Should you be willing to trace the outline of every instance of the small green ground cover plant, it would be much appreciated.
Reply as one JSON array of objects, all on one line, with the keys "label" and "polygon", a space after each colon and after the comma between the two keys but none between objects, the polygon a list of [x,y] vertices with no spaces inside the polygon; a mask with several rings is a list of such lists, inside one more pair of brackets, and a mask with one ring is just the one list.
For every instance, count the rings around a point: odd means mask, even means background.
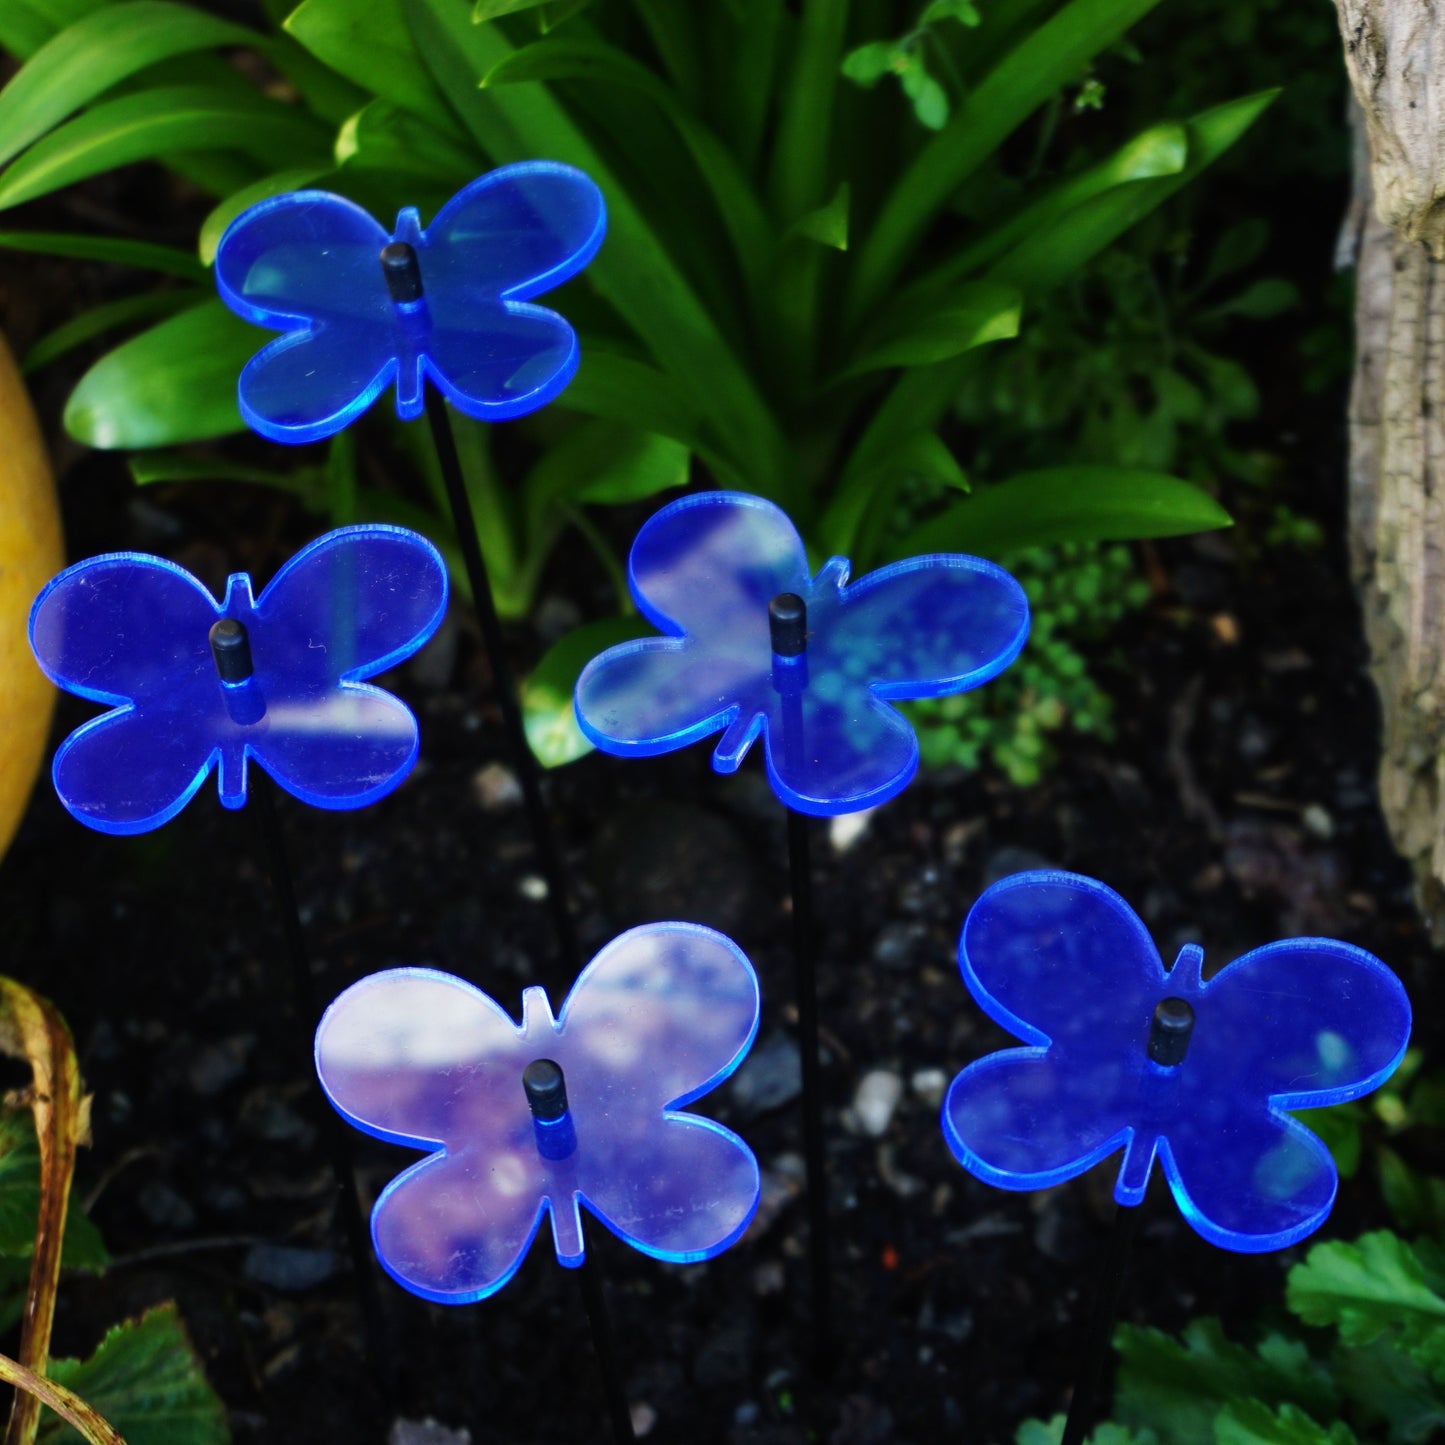
[{"label": "small green ground cover plant", "polygon": [[[139,482],[224,479],[280,485],[337,523],[371,516],[446,536],[438,484],[411,429],[377,418],[359,460],[349,439],[283,456],[249,444],[196,448],[241,430],[233,379],[258,337],[211,296],[206,270],[226,223],[264,196],[309,185],[340,191],[385,217],[409,202],[429,214],[460,185],[493,165],[542,155],[581,166],[602,185],[611,215],[608,243],[565,301],[581,332],[583,365],[558,406],[503,435],[464,421],[458,430],[500,611],[516,618],[530,610],[557,542],[573,529],[595,549],[626,610],[620,563],[597,510],[647,500],[696,478],[770,497],[793,516],[816,555],[849,554],[857,571],[924,549],[1002,555],[1026,546],[1178,534],[1228,522],[1208,493],[1157,468],[1100,462],[997,473],[966,466],[949,441],[954,403],[994,350],[1038,325],[1061,286],[1229,148],[1271,101],[1267,91],[1147,123],[1111,150],[1048,117],[1156,0],[851,5],[842,0],[601,1],[535,4],[504,0],[314,0],[267,7],[275,27],[256,32],[171,0],[15,0],[0,20],[0,44],[25,62],[0,95],[0,210],[9,210],[122,164],[159,160],[213,199],[192,253],[125,238],[6,229],[0,244],[123,263],[161,278],[42,338],[29,364],[132,331],[83,375],[65,411],[71,435],[92,445],[130,450]],[[628,631],[615,617],[545,661],[530,701],[547,762],[564,761],[582,746],[547,702],[565,695],[566,665]]]}]

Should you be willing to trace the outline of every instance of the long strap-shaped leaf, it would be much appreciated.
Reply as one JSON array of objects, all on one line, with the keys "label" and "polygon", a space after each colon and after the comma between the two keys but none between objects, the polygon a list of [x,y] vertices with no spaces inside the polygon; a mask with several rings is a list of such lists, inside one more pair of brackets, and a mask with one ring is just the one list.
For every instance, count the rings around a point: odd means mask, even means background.
[{"label": "long strap-shaped leaf", "polygon": [[92,1445],[126,1445],[121,1434],[75,1393],[24,1366],[7,1356],[0,1355],[0,1380],[16,1388],[18,1398],[31,1399],[47,1406],[67,1422]]},{"label": "long strap-shaped leaf", "polygon": [[478,82],[514,53],[497,24],[471,25],[465,9],[445,0],[403,0],[419,49],[460,118],[489,156],[500,163],[546,156],[586,170],[606,194],[609,216],[609,238],[586,272],[593,286],[625,319],[663,367],[680,380],[708,420],[719,446],[737,459],[738,469],[753,477],[755,490],[788,504],[799,504],[782,434],[752,380],[610,166],[543,83],[477,90]]},{"label": "long strap-shaped leaf", "polygon": [[69,115],[128,77],[156,63],[183,54],[212,47],[244,44],[260,39],[251,32],[170,0],[132,0],[97,11],[72,25],[44,45],[0,91],[0,163],[6,162]]},{"label": "long strap-shaped leaf", "polygon": [[[87,1128],[87,1101],[82,1100],[79,1070],[69,1029],[53,1005],[14,980],[0,977],[0,1052],[28,1061],[33,1075],[31,1099],[40,1154],[41,1184],[36,1240],[22,1325],[20,1366],[43,1376],[48,1360],[66,1216],[77,1147]],[[3,1445],[32,1445],[37,1427],[42,1394],[28,1389],[16,1395]]]},{"label": "long strap-shaped leaf", "polygon": [[860,252],[847,303],[848,320],[855,325],[891,286],[923,233],[956,190],[1020,123],[1152,8],[1159,0],[1074,0],[1038,28],[1000,62],[961,103],[946,126],[921,151],[894,187]]}]

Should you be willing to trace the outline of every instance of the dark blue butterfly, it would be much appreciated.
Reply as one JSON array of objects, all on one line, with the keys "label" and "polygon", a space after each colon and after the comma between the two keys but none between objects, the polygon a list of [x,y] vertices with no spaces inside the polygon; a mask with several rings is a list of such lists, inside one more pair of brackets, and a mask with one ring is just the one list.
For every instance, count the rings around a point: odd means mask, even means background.
[{"label": "dark blue butterfly", "polygon": [[[238,402],[247,424],[271,440],[298,444],[327,437],[349,425],[395,379],[398,415],[407,419],[420,415],[427,375],[459,410],[486,421],[513,419],[548,403],[567,386],[579,361],[574,329],[556,313],[528,302],[581,270],[601,246],[606,221],[602,194],[584,173],[562,164],[539,161],[500,167],[462,188],[423,231],[416,208],[404,208],[391,235],[362,208],[338,195],[315,191],[290,192],[260,202],[235,219],[220,241],[214,271],[222,300],[246,320],[288,333],[263,348],[241,371]],[[413,247],[423,287],[419,301],[395,302],[381,265],[381,250],[394,241]]]},{"label": "dark blue butterfly", "polygon": [[[69,567],[46,586],[31,609],[29,641],[41,667],[57,686],[112,708],[73,732],[56,752],[52,773],[59,798],[74,817],[103,832],[128,835],[156,828],[180,811],[218,764],[221,801],[235,809],[247,798],[247,761],[253,758],[288,791],[312,805],[329,809],[359,808],[399,786],[418,756],[417,721],[395,696],[363,682],[410,656],[432,635],[444,615],[448,590],[445,563],[427,539],[402,528],[374,525],[333,530],[294,556],[254,601],[248,574],[233,574],[220,604],[192,574],[161,558],[131,552],[96,557]],[[211,646],[210,629],[223,618],[243,624],[255,670],[245,683],[222,682]]]},{"label": "dark blue butterfly", "polygon": [[[1114,1195],[1119,1204],[1139,1205],[1157,1157],[1186,1219],[1208,1241],[1239,1252],[1284,1248],[1317,1229],[1329,1212],[1337,1187],[1336,1167],[1324,1143],[1286,1111],[1321,1107],[1359,1097],[1384,1083],[1403,1057],[1411,1026],[1411,1008],[1399,980],[1380,960],[1358,947],[1321,937],[1289,939],[1252,950],[1203,982],[1201,949],[1191,943],[1167,972],[1142,922],[1116,893],[1094,879],[1042,870],[1010,876],[988,889],[970,911],[959,944],[965,984],[987,1014],[1027,1046],[986,1055],[956,1076],[944,1104],[943,1130],[954,1155],[975,1176],[1000,1188],[1035,1189],[1057,1185],[1123,1149]],[[1193,1022],[1182,1061],[1157,1062],[1149,1054],[1156,1010],[1165,1001]]]},{"label": "dark blue butterfly", "polygon": [[[581,731],[599,748],[615,754],[645,756],[668,752],[722,730],[712,761],[718,771],[733,772],[760,732],[773,790],[793,810],[827,817],[885,802],[906,787],[918,764],[915,730],[891,702],[961,692],[989,681],[1014,660],[1028,635],[1029,609],[1022,588],[1002,567],[964,555],[925,555],[890,565],[849,584],[847,559],[832,558],[812,577],[803,543],[785,513],[768,501],[741,493],[711,492],[684,497],[667,505],[642,526],[629,558],[630,586],[641,612],[666,635],[617,645],[587,664],[576,685],[575,706]],[[808,630],[804,656],[782,663],[772,652],[769,606],[783,592],[804,598]]]}]

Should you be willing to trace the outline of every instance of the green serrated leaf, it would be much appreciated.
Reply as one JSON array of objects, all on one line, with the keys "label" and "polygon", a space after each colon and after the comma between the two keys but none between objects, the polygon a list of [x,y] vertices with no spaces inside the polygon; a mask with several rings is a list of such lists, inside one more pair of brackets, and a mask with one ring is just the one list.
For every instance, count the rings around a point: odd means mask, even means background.
[{"label": "green serrated leaf", "polygon": [[[169,1302],[110,1329],[89,1360],[51,1359],[49,1377],[79,1395],[122,1433],[129,1445],[230,1445],[226,1409],[205,1378],[204,1370],[174,1304]],[[49,1415],[42,1422],[36,1445],[82,1445],[79,1434]]]},{"label": "green serrated leaf", "polygon": [[1374,1344],[1356,1349],[1337,1347],[1332,1360],[1332,1372],[1344,1397],[1350,1401],[1352,1418],[1358,1417],[1362,1426],[1386,1425],[1389,1440],[1396,1445],[1424,1445],[1445,1435],[1445,1397],[1423,1369],[1389,1341],[1377,1340]]},{"label": "green serrated leaf", "polygon": [[156,291],[125,297],[87,309],[39,339],[24,355],[21,368],[23,374],[30,374],[100,336],[185,309],[204,299],[203,294],[190,289]]},{"label": "green serrated leaf", "polygon": [[230,434],[244,429],[237,402],[237,379],[242,367],[266,340],[266,333],[234,316],[218,298],[164,321],[110,352],[87,371],[70,396],[64,412],[65,429],[75,440],[100,448],[154,448]]},{"label": "green serrated leaf", "polygon": [[862,345],[862,353],[836,381],[887,367],[925,367],[949,360],[983,344],[1017,336],[1023,298],[1013,285],[982,281],[960,285],[944,296],[930,299],[927,304],[896,309]]},{"label": "green serrated leaf", "polygon": [[1362,1348],[1382,1339],[1393,1341],[1438,1381],[1445,1381],[1445,1299],[1431,1287],[1420,1259],[1408,1243],[1389,1231],[1376,1231],[1350,1243],[1335,1241],[1318,1244],[1289,1272],[1286,1297],[1289,1308],[1307,1324],[1336,1326],[1345,1345]]},{"label": "green serrated leaf", "polygon": [[1285,1404],[1276,1413],[1257,1400],[1233,1402],[1224,1409],[1215,1423],[1214,1434],[1215,1445],[1355,1445],[1357,1437],[1341,1420],[1326,1428],[1319,1424],[1296,1406]]},{"label": "green serrated leaf", "polygon": [[191,7],[163,0],[130,0],[102,8],[73,24],[42,46],[0,92],[0,164],[8,161],[71,114],[127,78],[163,60],[203,49],[247,44],[260,39],[252,32]]},{"label": "green serrated leaf", "polygon": [[1300,1344],[1274,1335],[1257,1353],[1226,1339],[1218,1319],[1204,1318],[1189,1323],[1179,1342],[1156,1330],[1123,1324],[1114,1334],[1121,1361],[1115,1392],[1115,1416],[1127,1426],[1156,1428],[1171,1445],[1213,1445],[1215,1421],[1221,1409],[1233,1400],[1254,1398],[1273,1406],[1286,1402],[1303,1403],[1326,1419],[1337,1412],[1338,1398],[1329,1377]]},{"label": "green serrated leaf", "polygon": [[[1157,1445],[1158,1437],[1150,1430],[1132,1432],[1117,1424],[1103,1423],[1095,1427],[1087,1437],[1086,1445]],[[1015,1445],[1058,1445],[1062,1439],[1066,1416],[1058,1415],[1048,1421],[1032,1420],[1021,1425],[1015,1435]]]},{"label": "green serrated leaf", "polygon": [[1047,469],[1024,474],[976,491],[968,500],[921,524],[888,550],[895,559],[935,552],[964,552],[992,558],[1013,549],[1065,541],[1116,541],[1187,534],[1233,525],[1228,515],[1208,494],[1192,484],[1164,474],[1120,468],[1082,466]]},{"label": "green serrated leaf", "polygon": [[62,233],[12,231],[0,233],[0,247],[26,252],[110,263],[151,270],[193,281],[207,280],[207,269],[187,252],[154,243],[118,238]]},{"label": "green serrated leaf", "polygon": [[270,153],[301,157],[316,152],[322,136],[315,122],[294,108],[259,98],[250,101],[203,86],[171,86],[142,91],[105,101],[49,133],[0,173],[0,209],[15,206],[106,170],[137,161],[168,157],[171,153],[230,147],[263,158]]},{"label": "green serrated leaf", "polygon": [[529,744],[543,766],[551,768],[570,762],[592,751],[592,744],[583,736],[576,722],[573,698],[576,681],[584,665],[606,648],[656,632],[646,621],[633,615],[585,624],[560,639],[544,655],[521,689],[521,702]]}]

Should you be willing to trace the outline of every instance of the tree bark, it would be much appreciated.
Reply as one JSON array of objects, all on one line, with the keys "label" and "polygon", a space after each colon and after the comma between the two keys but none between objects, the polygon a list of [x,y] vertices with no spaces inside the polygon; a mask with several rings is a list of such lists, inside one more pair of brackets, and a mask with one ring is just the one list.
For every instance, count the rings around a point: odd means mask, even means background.
[{"label": "tree bark", "polygon": [[1432,0],[1336,0],[1349,75],[1356,100],[1356,197],[1341,245],[1356,267],[1356,359],[1349,414],[1350,550],[1382,713],[1381,804],[1392,838],[1413,869],[1423,912],[1437,942],[1445,942],[1445,263],[1445,88],[1432,83],[1445,75],[1445,8]]}]

